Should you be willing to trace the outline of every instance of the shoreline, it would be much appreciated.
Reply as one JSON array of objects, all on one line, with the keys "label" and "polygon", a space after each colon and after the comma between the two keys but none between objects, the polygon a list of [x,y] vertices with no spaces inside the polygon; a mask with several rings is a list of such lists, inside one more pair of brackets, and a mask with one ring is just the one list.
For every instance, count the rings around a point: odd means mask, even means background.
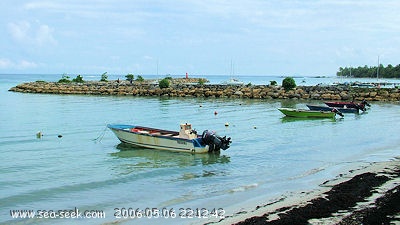
[{"label": "shoreline", "polygon": [[9,91],[25,93],[59,94],[78,95],[102,95],[131,96],[173,97],[216,98],[224,98],[265,99],[291,99],[314,100],[326,100],[347,101],[351,100],[360,101],[364,100],[371,101],[400,101],[400,89],[396,88],[366,88],[336,85],[326,86],[298,86],[293,89],[286,91],[282,86],[276,85],[232,85],[210,84],[202,84],[196,83],[197,79],[179,79],[173,80],[168,88],[160,88],[158,84],[146,82],[110,81],[105,82],[95,81],[89,81],[81,83],[65,83],[38,81],[34,82],[23,83],[9,89]]},{"label": "shoreline", "polygon": [[339,174],[336,178],[323,182],[318,188],[314,190],[290,193],[288,196],[284,194],[275,200],[268,200],[262,204],[258,203],[249,210],[240,210],[235,213],[217,221],[209,221],[202,224],[216,224],[220,225],[231,224],[239,225],[270,224],[339,224],[343,225],[350,224],[376,224],[377,222],[385,224],[394,223],[400,223],[400,186],[400,158],[396,158],[392,160],[384,162],[373,162],[355,169],[351,169],[344,173]]}]

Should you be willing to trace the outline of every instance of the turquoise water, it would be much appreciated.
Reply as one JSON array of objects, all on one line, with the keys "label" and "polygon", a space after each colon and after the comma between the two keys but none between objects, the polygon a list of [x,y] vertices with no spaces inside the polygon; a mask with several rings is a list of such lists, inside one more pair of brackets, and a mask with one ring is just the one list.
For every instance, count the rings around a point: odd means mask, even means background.
[{"label": "turquoise water", "polygon": [[[39,75],[0,75],[0,117],[1,121],[0,140],[0,224],[99,224],[111,222],[118,224],[168,223],[173,224],[201,224],[205,219],[115,219],[116,208],[141,208],[174,209],[178,214],[180,207],[189,208],[224,209],[226,217],[250,202],[273,199],[289,192],[313,189],[325,180],[333,178],[349,167],[372,162],[389,160],[400,155],[399,121],[400,107],[399,103],[383,103],[373,102],[370,110],[360,115],[346,114],[343,119],[302,120],[285,118],[276,108],[283,107],[305,108],[306,101],[287,100],[283,101],[267,100],[180,98],[153,98],[121,96],[83,96],[28,94],[8,92],[9,88],[23,82],[33,80],[48,80],[49,76]],[[196,155],[137,149],[121,144],[115,136],[105,126],[109,123],[129,123],[178,131],[180,122],[191,122],[199,132],[210,128],[220,134],[232,137],[231,148],[216,155]],[[61,210],[76,208],[83,210],[104,210],[106,219],[13,219],[10,215],[10,210]],[[35,137],[38,131],[44,135],[40,140]],[[314,104],[323,104],[317,101],[310,101]],[[269,79],[257,77],[253,80]]]}]

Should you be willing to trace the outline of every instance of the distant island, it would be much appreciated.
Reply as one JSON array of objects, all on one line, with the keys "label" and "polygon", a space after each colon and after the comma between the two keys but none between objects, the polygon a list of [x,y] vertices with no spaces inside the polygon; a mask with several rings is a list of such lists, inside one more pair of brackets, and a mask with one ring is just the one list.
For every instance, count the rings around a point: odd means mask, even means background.
[{"label": "distant island", "polygon": [[400,64],[396,66],[392,66],[390,63],[387,67],[384,67],[381,63],[378,68],[378,66],[369,67],[366,65],[363,67],[360,66],[355,68],[356,67],[340,67],[338,72],[336,74],[337,76],[344,77],[368,78],[400,78]]}]

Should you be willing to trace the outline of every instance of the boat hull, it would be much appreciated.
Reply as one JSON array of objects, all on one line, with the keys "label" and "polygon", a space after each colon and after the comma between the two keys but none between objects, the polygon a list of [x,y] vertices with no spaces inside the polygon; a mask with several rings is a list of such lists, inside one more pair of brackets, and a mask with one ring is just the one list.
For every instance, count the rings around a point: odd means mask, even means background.
[{"label": "boat hull", "polygon": [[[172,151],[177,152],[200,153],[207,153],[209,150],[209,146],[202,143],[201,137],[193,139],[189,139],[181,138],[177,137],[178,132],[163,130],[158,130],[157,134],[145,133],[137,132],[133,131],[138,126],[128,125],[107,125],[107,127],[113,131],[113,132],[121,142],[140,147],[154,149]],[[169,134],[165,136],[160,134],[162,133]]]},{"label": "boat hull", "polygon": [[306,118],[335,118],[335,114],[337,113],[325,111],[301,110],[303,109],[282,108],[277,109],[280,111],[285,115],[289,117]]},{"label": "boat hull", "polygon": [[[316,111],[331,111],[335,108],[333,107],[322,106],[312,105],[307,105],[309,104],[305,105],[311,110]],[[336,107],[336,109],[342,113],[359,113],[359,109],[351,108],[344,108]]]},{"label": "boat hull", "polygon": [[325,102],[326,105],[330,107],[343,108],[348,108],[361,109],[361,110],[365,111],[365,104],[361,103],[347,102]]},{"label": "boat hull", "polygon": [[336,107],[345,108],[343,107],[351,108],[355,108],[358,106],[354,103],[346,102],[326,102],[324,103],[330,107]]}]

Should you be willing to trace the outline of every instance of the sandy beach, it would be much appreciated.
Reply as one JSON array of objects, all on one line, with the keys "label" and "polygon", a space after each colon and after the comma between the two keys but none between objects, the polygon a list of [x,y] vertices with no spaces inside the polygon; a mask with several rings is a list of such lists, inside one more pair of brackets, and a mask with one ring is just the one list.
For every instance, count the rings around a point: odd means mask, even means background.
[{"label": "sandy beach", "polygon": [[307,192],[293,193],[281,197],[274,201],[268,201],[263,204],[255,206],[252,210],[241,210],[218,221],[210,221],[204,224],[235,224],[239,225],[258,224],[365,224],[400,224],[400,158],[396,158],[391,161],[371,163],[356,169],[352,169],[345,173],[339,175],[334,179],[326,181],[319,185],[318,189]]}]

